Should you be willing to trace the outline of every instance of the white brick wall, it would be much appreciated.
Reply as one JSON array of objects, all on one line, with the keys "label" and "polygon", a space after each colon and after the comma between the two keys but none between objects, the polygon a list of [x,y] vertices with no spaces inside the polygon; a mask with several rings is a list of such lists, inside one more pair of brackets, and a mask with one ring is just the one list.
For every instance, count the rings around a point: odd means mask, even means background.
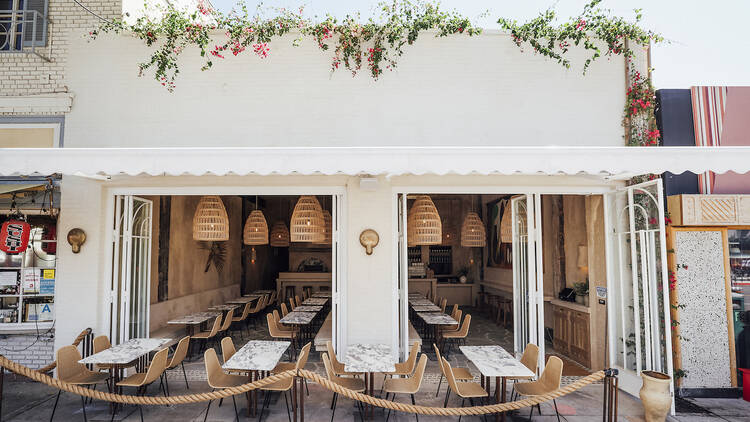
[{"label": "white brick wall", "polygon": [[42,368],[54,360],[54,329],[50,332],[46,332],[37,337],[37,334],[22,334],[0,335],[0,354],[11,360],[35,369]]},{"label": "white brick wall", "polygon": [[[50,63],[33,54],[4,54],[0,52],[0,88],[0,104],[5,96],[20,96],[61,92],[68,92],[65,73],[69,42],[71,37],[82,37],[98,25],[99,19],[87,12],[73,1],[69,0],[50,0],[48,13],[52,22],[49,27],[48,42],[52,43]],[[95,13],[108,19],[121,16],[121,0],[81,0],[83,4]],[[7,112],[0,111],[0,115],[16,115],[29,113]],[[38,47],[38,51],[46,55],[47,47]]]}]

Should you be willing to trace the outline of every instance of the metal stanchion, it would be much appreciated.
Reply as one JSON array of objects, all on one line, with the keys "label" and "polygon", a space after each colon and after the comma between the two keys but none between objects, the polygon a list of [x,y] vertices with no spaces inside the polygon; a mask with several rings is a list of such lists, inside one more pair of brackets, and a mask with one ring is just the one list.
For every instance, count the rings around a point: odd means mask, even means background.
[{"label": "metal stanchion", "polygon": [[618,373],[619,373],[617,369],[610,368],[605,370],[605,377],[603,381],[604,388],[603,395],[603,422],[616,422],[618,413]]},{"label": "metal stanchion", "polygon": [[0,422],[2,421],[2,409],[3,393],[4,379],[5,367],[0,366]]}]

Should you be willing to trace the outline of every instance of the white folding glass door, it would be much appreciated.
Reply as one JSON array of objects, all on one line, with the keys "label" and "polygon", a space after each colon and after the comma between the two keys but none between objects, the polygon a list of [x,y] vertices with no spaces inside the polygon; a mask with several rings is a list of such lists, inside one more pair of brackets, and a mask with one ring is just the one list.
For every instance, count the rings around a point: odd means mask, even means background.
[{"label": "white folding glass door", "polygon": [[514,300],[514,350],[517,356],[521,355],[529,343],[539,346],[539,366],[540,370],[544,368],[545,345],[544,340],[544,317],[541,226],[541,198],[539,194],[515,196],[511,200],[512,231],[513,296]]},{"label": "white folding glass door", "polygon": [[344,343],[344,326],[340,320],[346,313],[344,307],[346,302],[342,300],[343,290],[343,285],[342,280],[345,273],[345,260],[341,233],[344,226],[344,203],[342,195],[337,194],[332,196],[332,226],[333,230],[332,241],[332,299],[331,320],[333,325],[331,330],[332,338],[332,343],[335,349],[339,350],[340,343]]},{"label": "white folding glass door", "polygon": [[408,353],[409,346],[408,295],[408,259],[407,236],[407,214],[408,216],[407,203],[407,194],[400,194],[397,201],[398,257],[396,300],[394,301],[397,305],[398,325],[399,329],[398,344],[399,355],[401,359],[405,359]]},{"label": "white folding glass door", "polygon": [[652,181],[627,187],[605,195],[605,215],[608,291],[608,356],[610,365],[620,370],[620,387],[636,397],[641,386],[640,371],[653,370],[673,375],[669,305],[669,292],[666,259],[666,244],[664,228],[664,205],[661,179]]},{"label": "white folding glass door", "polygon": [[151,257],[152,209],[152,201],[130,195],[115,196],[115,211],[113,241],[112,292],[110,337],[115,345],[132,338],[143,338],[149,336],[149,316]]}]

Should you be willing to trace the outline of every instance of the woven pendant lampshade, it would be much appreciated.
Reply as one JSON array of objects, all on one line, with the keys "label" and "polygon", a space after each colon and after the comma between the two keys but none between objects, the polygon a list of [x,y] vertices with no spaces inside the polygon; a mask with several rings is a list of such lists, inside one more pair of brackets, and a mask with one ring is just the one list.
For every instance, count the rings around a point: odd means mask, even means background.
[{"label": "woven pendant lampshade", "polygon": [[486,233],[484,224],[476,212],[469,212],[465,218],[461,230],[461,247],[482,247],[486,246]]},{"label": "woven pendant lampshade", "polygon": [[442,245],[447,246],[453,246],[457,245],[458,239],[458,233],[456,228],[454,225],[444,221],[442,224]]},{"label": "woven pendant lampshade", "polygon": [[407,220],[407,237],[410,244],[417,245],[440,245],[442,242],[442,224],[440,216],[431,198],[426,195],[418,195],[409,212]]},{"label": "woven pendant lampshade", "polygon": [[503,213],[500,226],[500,243],[512,243],[512,225],[511,204],[509,200],[505,200],[503,208]]},{"label": "woven pendant lampshade", "polygon": [[291,242],[322,243],[324,240],[325,223],[322,208],[318,200],[313,196],[301,196],[295,206],[292,215],[290,225],[290,238]]},{"label": "woven pendant lampshade", "polygon": [[290,236],[289,229],[283,221],[278,221],[272,225],[270,236],[270,245],[273,247],[290,247]]},{"label": "woven pendant lampshade", "polygon": [[323,209],[324,227],[324,234],[323,241],[318,244],[325,245],[332,245],[332,216],[329,211]]},{"label": "woven pendant lampshade", "polygon": [[246,221],[243,230],[243,243],[246,245],[264,245],[269,243],[269,231],[265,216],[262,211],[256,209],[251,212]]},{"label": "woven pendant lampshade", "polygon": [[197,241],[225,241],[229,240],[229,222],[227,213],[224,204],[219,196],[205,196],[201,197],[194,214],[192,227],[193,229],[193,239]]}]

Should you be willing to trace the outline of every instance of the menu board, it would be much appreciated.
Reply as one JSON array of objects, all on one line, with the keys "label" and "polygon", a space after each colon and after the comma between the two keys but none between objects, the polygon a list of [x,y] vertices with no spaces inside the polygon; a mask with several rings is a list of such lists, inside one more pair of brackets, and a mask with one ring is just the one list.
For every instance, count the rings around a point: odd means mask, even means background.
[{"label": "menu board", "polygon": [[50,295],[54,295],[55,283],[55,274],[56,270],[52,269],[43,269],[41,279],[39,285],[39,294]]},{"label": "menu board", "polygon": [[17,280],[17,271],[0,271],[0,286],[16,286]]},{"label": "menu board", "polygon": [[21,282],[22,288],[24,293],[38,293],[39,289],[40,279],[40,272],[39,268],[32,267],[30,268],[23,268],[21,274]]}]

